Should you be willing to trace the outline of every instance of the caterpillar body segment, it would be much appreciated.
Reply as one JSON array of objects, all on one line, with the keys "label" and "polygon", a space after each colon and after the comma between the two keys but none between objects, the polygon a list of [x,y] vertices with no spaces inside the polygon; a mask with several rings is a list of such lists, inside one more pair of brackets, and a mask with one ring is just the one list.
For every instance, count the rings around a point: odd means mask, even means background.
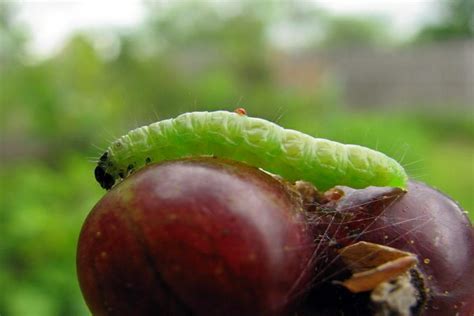
[{"label": "caterpillar body segment", "polygon": [[103,188],[108,189],[131,173],[149,163],[195,156],[215,156],[244,162],[281,176],[289,181],[304,180],[311,182],[319,189],[325,190],[336,185],[343,185],[359,188],[370,186],[391,186],[405,188],[407,177],[404,169],[398,162],[382,153],[368,148],[356,145],[346,145],[325,139],[315,138],[297,131],[284,128],[263,119],[249,117],[240,113],[221,111],[215,112],[192,112],[183,114],[173,119],[168,119],[135,129],[115,141],[102,156],[95,171],[96,178]]}]

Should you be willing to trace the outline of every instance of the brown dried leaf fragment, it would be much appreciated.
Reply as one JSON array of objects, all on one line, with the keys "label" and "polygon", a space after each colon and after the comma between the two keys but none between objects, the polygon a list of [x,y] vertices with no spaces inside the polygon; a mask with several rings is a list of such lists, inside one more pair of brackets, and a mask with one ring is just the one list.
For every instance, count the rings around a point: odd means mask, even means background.
[{"label": "brown dried leaf fragment", "polygon": [[386,246],[367,242],[358,242],[358,243],[342,248],[339,252],[345,264],[352,270],[353,274],[351,278],[343,282],[342,285],[354,293],[369,291],[373,290],[380,284],[391,280],[407,272],[417,264],[418,260],[414,254]]}]

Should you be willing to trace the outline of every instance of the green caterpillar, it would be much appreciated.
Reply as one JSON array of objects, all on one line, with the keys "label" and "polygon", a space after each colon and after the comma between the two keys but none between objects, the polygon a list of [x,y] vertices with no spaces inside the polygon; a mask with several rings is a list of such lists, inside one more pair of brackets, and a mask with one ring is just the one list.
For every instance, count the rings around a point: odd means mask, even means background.
[{"label": "green caterpillar", "polygon": [[110,189],[121,179],[125,179],[130,173],[149,163],[194,156],[215,156],[244,162],[281,176],[289,181],[304,180],[311,182],[319,189],[324,190],[337,185],[345,185],[356,188],[362,188],[368,186],[391,186],[405,188],[408,175],[398,162],[380,152],[356,145],[346,145],[324,139],[315,138],[297,131],[283,128],[264,119],[248,117],[241,111],[232,112],[224,111],[215,112],[192,112],[183,114],[175,118],[161,121],[135,129],[115,141],[101,157],[95,170],[95,177],[103,188]]}]

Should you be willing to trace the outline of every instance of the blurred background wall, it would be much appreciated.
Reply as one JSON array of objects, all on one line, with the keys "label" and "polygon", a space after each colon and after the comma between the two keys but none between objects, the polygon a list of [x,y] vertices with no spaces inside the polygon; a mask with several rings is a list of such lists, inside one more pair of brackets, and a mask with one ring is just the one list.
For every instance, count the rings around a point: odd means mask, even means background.
[{"label": "blurred background wall", "polygon": [[[104,193],[93,179],[94,163],[111,141],[132,128],[187,111],[246,108],[249,115],[263,117],[289,128],[347,143],[356,143],[380,150],[400,161],[413,178],[428,182],[450,195],[470,212],[474,207],[474,128],[473,124],[474,78],[473,2],[469,0],[432,0],[421,3],[410,1],[388,1],[385,8],[376,1],[341,1],[337,7],[330,1],[213,1],[183,1],[170,2],[134,2],[134,9],[122,8],[120,3],[64,2],[0,2],[0,315],[88,315],[75,277],[75,248],[81,225],[88,212]],[[400,19],[393,19],[392,12],[399,12]]]},{"label": "blurred background wall", "polygon": [[310,90],[318,86],[327,75],[334,76],[340,86],[344,103],[352,108],[393,109],[409,108],[414,105],[427,110],[435,108],[438,110],[449,107],[453,110],[465,110],[473,106],[474,94],[474,64],[473,60],[474,40],[455,40],[447,42],[439,42],[394,49],[363,47],[357,46],[350,49],[311,50],[282,56],[274,65],[277,79],[284,86],[298,87]]}]

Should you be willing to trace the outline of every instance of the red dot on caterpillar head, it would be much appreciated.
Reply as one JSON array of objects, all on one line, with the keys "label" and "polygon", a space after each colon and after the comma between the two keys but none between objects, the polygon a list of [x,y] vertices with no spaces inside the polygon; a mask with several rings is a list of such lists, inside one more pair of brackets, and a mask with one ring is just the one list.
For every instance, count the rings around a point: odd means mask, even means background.
[{"label": "red dot on caterpillar head", "polygon": [[236,113],[243,116],[247,115],[247,111],[243,108],[237,108],[233,111]]}]

